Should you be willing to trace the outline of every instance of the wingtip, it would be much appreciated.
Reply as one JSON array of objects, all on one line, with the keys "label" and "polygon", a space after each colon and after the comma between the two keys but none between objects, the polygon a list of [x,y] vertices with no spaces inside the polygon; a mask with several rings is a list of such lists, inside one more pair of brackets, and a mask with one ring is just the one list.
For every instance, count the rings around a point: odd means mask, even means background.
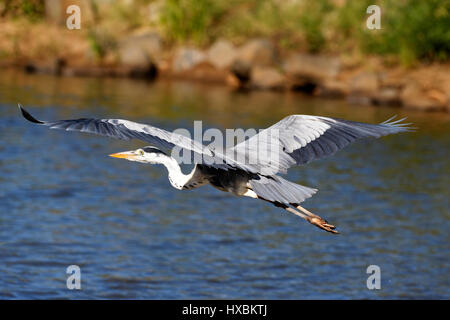
[{"label": "wingtip", "polygon": [[43,121],[38,120],[31,115],[31,114],[26,111],[20,103],[18,103],[18,107],[22,114],[25,119],[33,123],[42,124],[45,122],[41,122]]},{"label": "wingtip", "polygon": [[414,123],[409,123],[403,122],[408,118],[406,117],[395,120],[394,119],[398,116],[396,115],[381,123],[381,125],[383,125],[395,128],[401,132],[413,132],[417,130],[419,128],[410,126]]}]

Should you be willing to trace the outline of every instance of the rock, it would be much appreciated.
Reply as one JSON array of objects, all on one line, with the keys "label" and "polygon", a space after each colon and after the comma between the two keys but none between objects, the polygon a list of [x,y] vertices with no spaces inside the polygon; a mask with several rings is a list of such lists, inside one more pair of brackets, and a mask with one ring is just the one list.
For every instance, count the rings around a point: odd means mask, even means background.
[{"label": "rock", "polygon": [[275,48],[272,43],[268,40],[264,39],[254,39],[245,44],[238,49],[237,54],[235,58],[242,63],[250,64],[250,67],[255,66],[267,66],[275,64],[276,53]]},{"label": "rock", "polygon": [[122,64],[126,66],[139,67],[146,67],[153,63],[150,57],[140,46],[136,45],[132,45],[130,44],[120,48],[120,60]]},{"label": "rock", "polygon": [[251,75],[251,66],[247,63],[241,60],[237,60],[235,61],[234,61],[231,67],[231,71],[233,75],[237,78],[241,85],[245,85],[250,79]]},{"label": "rock", "polygon": [[126,49],[121,49],[121,60],[124,70],[129,70],[125,73],[129,76],[134,77],[142,77],[154,79],[158,75],[158,70],[155,64],[152,59],[141,47],[137,46],[127,46]]},{"label": "rock", "polygon": [[138,34],[128,39],[132,41],[137,44],[146,51],[146,53],[150,55],[154,58],[158,57],[162,52],[162,42],[161,38],[159,34],[154,32],[147,32],[139,34]]},{"label": "rock", "polygon": [[447,101],[447,99],[446,95],[442,92],[436,89],[432,89],[428,91],[427,92],[427,96],[432,99],[443,105],[445,105]]},{"label": "rock", "polygon": [[208,61],[215,67],[220,69],[224,69],[229,68],[232,64],[237,54],[237,50],[234,47],[229,41],[223,40],[219,40],[212,45],[208,51],[207,54]]},{"label": "rock", "polygon": [[25,64],[24,69],[25,73],[39,73],[44,74],[61,75],[65,66],[66,66],[66,62],[64,59],[60,58],[57,58],[43,62],[35,63],[29,63]]},{"label": "rock", "polygon": [[225,82],[228,86],[230,86],[234,88],[238,88],[242,86],[241,82],[236,76],[236,75],[230,72],[226,75]]},{"label": "rock", "polygon": [[380,87],[378,75],[374,73],[368,72],[362,72],[350,79],[349,84],[349,93],[347,99],[349,103],[358,104],[362,104],[366,105],[375,103],[374,97],[377,93]]},{"label": "rock", "polygon": [[153,32],[145,32],[147,33],[136,34],[128,37],[120,41],[119,46],[119,52],[120,60],[124,70],[127,71],[120,72],[132,77],[138,77],[155,78],[158,72],[157,61],[160,57],[162,53],[162,47],[161,40],[158,34]]},{"label": "rock", "polygon": [[206,54],[201,51],[197,49],[187,48],[180,48],[175,54],[174,59],[172,65],[172,70],[175,72],[181,72],[189,70],[193,68],[201,63],[206,62]]},{"label": "rock", "polygon": [[196,65],[192,68],[183,72],[176,73],[174,76],[179,79],[184,79],[210,83],[225,83],[227,74],[224,70],[218,69],[213,66],[208,62],[203,62]]},{"label": "rock", "polygon": [[324,82],[319,85],[315,92],[318,96],[330,98],[341,98],[347,96],[348,92],[348,87],[346,83],[342,81],[332,80],[325,80]]},{"label": "rock", "polygon": [[428,92],[417,83],[414,81],[410,81],[405,87],[401,93],[401,98],[403,105],[407,108],[417,109],[425,111],[433,111],[446,110],[446,105],[444,100],[436,99],[436,92],[433,93],[434,90],[429,90]]},{"label": "rock", "polygon": [[251,74],[251,83],[252,87],[259,89],[283,89],[286,85],[285,77],[276,69],[272,67],[261,67],[257,66],[252,69]]},{"label": "rock", "polygon": [[64,76],[93,77],[138,77],[142,78],[143,77],[153,79],[156,75],[156,68],[144,69],[132,67],[122,66],[91,66],[86,65],[82,66],[71,66],[64,68],[62,73]]},{"label": "rock", "polygon": [[297,81],[303,82],[304,81],[318,83],[327,79],[332,79],[336,77],[340,69],[340,61],[336,58],[304,54],[293,54],[287,58],[283,65],[283,70],[290,79],[295,83]]},{"label": "rock", "polygon": [[262,39],[255,39],[242,46],[238,49],[230,68],[232,73],[239,83],[239,87],[245,87],[248,83],[251,77],[252,69],[256,67],[261,67],[273,65],[275,61],[275,49],[270,41]]},{"label": "rock", "polygon": [[[158,75],[158,69],[155,64],[152,63],[145,68],[134,68],[132,67],[128,69],[125,68],[126,71],[123,73],[130,77],[141,78],[155,79]],[[117,73],[118,76],[121,73]]]},{"label": "rock", "polygon": [[162,53],[162,47],[161,40],[158,34],[152,32],[143,34],[131,36],[123,40],[119,44],[119,53],[121,62],[126,66],[139,67],[147,67],[151,64],[155,64],[155,63]]},{"label": "rock", "polygon": [[374,73],[368,72],[362,72],[353,77],[350,81],[350,90],[351,94],[360,94],[371,95],[376,93],[379,88],[379,80],[378,76]]}]

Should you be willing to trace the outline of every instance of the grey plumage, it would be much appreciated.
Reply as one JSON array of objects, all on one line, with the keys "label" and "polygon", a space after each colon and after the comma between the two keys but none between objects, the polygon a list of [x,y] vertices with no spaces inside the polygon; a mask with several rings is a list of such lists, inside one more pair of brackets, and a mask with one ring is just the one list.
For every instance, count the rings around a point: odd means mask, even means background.
[{"label": "grey plumage", "polygon": [[293,203],[298,204],[309,198],[317,192],[317,189],[311,188],[294,183],[277,176],[260,176],[259,179],[253,179],[249,181],[251,188],[257,195],[266,200],[273,202],[282,203],[288,205]]},{"label": "grey plumage", "polygon": [[[414,130],[403,119],[395,120],[391,119],[379,124],[370,124],[319,116],[297,115],[288,116],[270,127],[231,148],[222,151],[211,146],[206,146],[185,136],[167,131],[153,126],[120,119],[89,119],[85,118],[69,120],[49,121],[37,120],[19,105],[22,115],[29,121],[55,129],[92,133],[124,140],[137,139],[147,142],[156,147],[171,150],[176,146],[200,156],[193,158],[197,165],[189,175],[182,174],[176,161],[161,150],[151,147],[144,147],[142,153],[164,155],[160,160],[172,173],[168,180],[178,189],[189,189],[202,185],[207,182],[219,189],[239,195],[263,199],[279,205],[283,205],[285,209],[298,215],[324,230],[335,233],[334,227],[318,216],[297,205],[315,194],[318,190],[289,182],[276,174],[287,172],[291,166],[307,164],[311,161],[329,156],[358,139],[372,137],[377,138],[385,135]],[[293,205],[304,213],[293,211],[288,205]],[[132,151],[132,157],[138,157]],[[152,158],[151,163],[158,161]]]},{"label": "grey plumage", "polygon": [[[267,156],[259,158],[256,170],[265,175],[272,175],[279,172],[284,173],[292,166],[305,164],[313,160],[329,156],[358,139],[372,137],[377,138],[385,135],[409,131],[414,128],[408,127],[409,123],[402,123],[403,119],[389,122],[392,118],[380,124],[369,124],[325,117],[302,115],[292,115],[287,117],[256,135],[234,147],[235,153],[251,154],[253,145],[259,145],[267,148],[266,152]],[[269,138],[274,136],[278,137],[275,143]]]},{"label": "grey plumage", "polygon": [[[71,131],[78,131],[97,134],[123,140],[138,139],[149,143],[159,148],[170,149],[176,146],[198,154],[200,160],[222,170],[239,169],[249,172],[265,175],[274,175],[278,173],[286,173],[289,168],[295,165],[305,164],[313,160],[329,156],[358,139],[370,137],[377,137],[395,133],[410,131],[409,123],[401,123],[403,119],[389,122],[392,118],[380,124],[369,124],[318,116],[298,115],[289,116],[232,148],[231,152],[220,152],[182,135],[164,130],[153,126],[120,119],[88,119],[84,118],[70,120],[48,121],[37,120],[19,105],[23,115],[27,120],[56,129]],[[243,154],[244,159],[257,158],[257,163],[240,162],[236,160]],[[274,136],[279,138],[275,141],[271,141]],[[258,157],[258,153],[268,156]]]},{"label": "grey plumage", "polygon": [[19,108],[22,114],[28,121],[54,129],[59,129],[69,131],[77,131],[96,134],[122,140],[138,139],[149,143],[160,148],[170,150],[176,146],[188,151],[191,151],[200,156],[193,159],[200,159],[210,164],[214,167],[226,170],[229,168],[239,168],[251,172],[252,168],[243,164],[239,164],[232,159],[227,159],[219,153],[215,152],[209,147],[182,135],[164,130],[153,126],[120,119],[94,119],[84,118],[67,120],[47,121],[37,120],[19,104]]}]

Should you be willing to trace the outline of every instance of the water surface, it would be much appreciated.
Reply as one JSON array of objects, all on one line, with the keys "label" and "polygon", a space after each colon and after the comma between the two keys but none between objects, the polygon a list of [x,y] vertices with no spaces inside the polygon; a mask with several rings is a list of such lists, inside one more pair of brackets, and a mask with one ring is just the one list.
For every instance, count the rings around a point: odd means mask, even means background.
[{"label": "water surface", "polygon": [[[449,273],[449,174],[450,118],[447,114],[411,112],[399,109],[349,105],[345,102],[310,98],[295,93],[235,92],[225,87],[178,82],[151,82],[121,79],[60,78],[1,71],[0,79],[0,298],[68,298],[180,299],[194,298],[307,299],[450,298]],[[324,115],[368,122],[381,122],[393,115],[407,116],[420,129],[415,133],[402,134],[354,144],[333,157],[290,170],[288,176],[290,180],[321,190],[303,205],[338,226],[342,234],[335,236],[315,228],[299,218],[263,202],[231,196],[208,187],[190,191],[177,191],[170,186],[164,168],[108,158],[108,154],[146,145],[138,141],[124,142],[87,134],[49,130],[28,124],[18,114],[16,103],[20,102],[39,118],[52,119],[87,117],[122,118],[149,123],[171,130],[182,127],[192,129],[194,120],[203,120],[204,127],[233,128],[264,128],[290,114]],[[73,264],[80,265],[82,274],[82,290],[66,289],[66,267]],[[370,264],[381,267],[381,290],[368,290],[366,269]]]}]

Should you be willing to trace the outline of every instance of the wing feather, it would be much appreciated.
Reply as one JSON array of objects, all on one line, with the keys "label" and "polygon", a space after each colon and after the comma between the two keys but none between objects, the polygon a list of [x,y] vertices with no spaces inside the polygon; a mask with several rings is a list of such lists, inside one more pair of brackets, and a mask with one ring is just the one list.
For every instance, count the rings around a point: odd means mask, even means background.
[{"label": "wing feather", "polygon": [[241,166],[231,160],[216,154],[208,147],[202,144],[182,135],[164,130],[150,125],[137,123],[131,121],[119,119],[90,119],[84,118],[69,120],[47,121],[42,121],[35,118],[20,105],[19,105],[22,115],[31,122],[46,126],[52,129],[59,129],[69,131],[77,131],[95,134],[123,140],[138,139],[149,143],[160,148],[171,149],[176,146],[197,153],[201,157],[192,157],[199,162],[206,160],[210,166],[226,170],[237,167],[244,170],[251,171],[251,167]]},{"label": "wing feather", "polygon": [[[243,142],[233,147],[233,152],[240,153],[260,152],[266,156],[262,157],[252,156],[258,158],[258,166],[259,172],[265,175],[272,175],[279,172],[285,173],[290,166],[307,164],[311,161],[329,156],[353,142],[359,139],[372,137],[377,138],[386,135],[402,132],[413,131],[409,123],[404,123],[405,118],[397,120],[393,118],[379,124],[370,124],[326,117],[303,115],[291,115]],[[277,137],[279,146],[274,148],[275,142],[267,140],[268,136]],[[263,150],[256,150],[255,146],[265,149]],[[246,145],[252,147],[246,149]]]},{"label": "wing feather", "polygon": [[[47,126],[53,129],[60,129],[70,131],[78,131],[96,134],[124,140],[139,139],[160,148],[172,149],[177,146],[197,154],[201,157],[194,157],[194,163],[205,163],[209,166],[226,170],[230,169],[237,169],[268,176],[286,172],[291,166],[307,164],[311,161],[329,156],[358,139],[372,137],[378,138],[385,135],[414,130],[402,119],[396,120],[392,118],[380,124],[370,124],[326,117],[302,115],[291,115],[232,148],[222,152],[200,143],[182,135],[164,130],[153,126],[120,119],[88,119],[84,118],[70,120],[48,121],[37,120],[19,105],[22,115],[31,122]],[[245,164],[238,160],[245,159]]]}]

